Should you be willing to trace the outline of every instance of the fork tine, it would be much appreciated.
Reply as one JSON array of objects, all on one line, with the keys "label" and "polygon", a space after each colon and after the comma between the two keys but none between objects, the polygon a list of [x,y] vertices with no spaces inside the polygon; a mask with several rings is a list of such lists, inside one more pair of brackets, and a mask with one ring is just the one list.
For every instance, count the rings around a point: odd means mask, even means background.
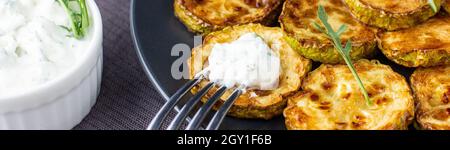
[{"label": "fork tine", "polygon": [[218,111],[217,111],[212,120],[208,125],[206,129],[207,130],[217,130],[219,127],[224,118],[228,111],[234,103],[238,97],[242,94],[242,90],[240,89],[236,89],[233,93],[225,102]]},{"label": "fork tine", "polygon": [[147,129],[148,130],[156,130],[160,128],[162,124],[162,121],[166,118],[168,114],[175,106],[184,95],[197,84],[198,84],[201,79],[196,78],[188,82],[173,95],[168,102],[166,102],[163,106],[158,112],[154,118],[149,125]]},{"label": "fork tine", "polygon": [[202,98],[214,85],[214,84],[215,83],[211,82],[209,83],[197,93],[187,101],[187,102],[182,108],[178,114],[176,115],[174,119],[170,124],[167,130],[175,130],[179,128],[189,113],[194,107]]},{"label": "fork tine", "polygon": [[186,126],[186,130],[193,130],[198,129],[204,119],[213,106],[220,98],[225,92],[227,88],[225,86],[221,86],[218,91],[209,99],[208,100],[197,112],[189,123],[187,127]]}]

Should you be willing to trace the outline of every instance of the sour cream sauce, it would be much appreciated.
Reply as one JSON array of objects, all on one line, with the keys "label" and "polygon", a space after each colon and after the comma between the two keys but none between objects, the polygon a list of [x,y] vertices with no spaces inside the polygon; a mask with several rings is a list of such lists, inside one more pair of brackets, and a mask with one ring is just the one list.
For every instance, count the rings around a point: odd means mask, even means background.
[{"label": "sour cream sauce", "polygon": [[247,89],[270,90],[275,90],[278,86],[280,71],[280,58],[264,41],[264,40],[255,33],[248,33],[243,35],[237,40],[230,43],[225,43],[215,44],[208,59],[208,67],[203,71],[207,73],[206,77],[211,81],[225,86],[229,88],[241,86]]},{"label": "sour cream sauce", "polygon": [[71,35],[68,30],[61,26],[69,27],[69,19],[66,13],[56,0],[0,0],[0,95],[15,93],[20,93],[26,90],[45,83],[57,77],[72,67],[86,46],[88,37],[83,40],[78,40],[67,35]]}]

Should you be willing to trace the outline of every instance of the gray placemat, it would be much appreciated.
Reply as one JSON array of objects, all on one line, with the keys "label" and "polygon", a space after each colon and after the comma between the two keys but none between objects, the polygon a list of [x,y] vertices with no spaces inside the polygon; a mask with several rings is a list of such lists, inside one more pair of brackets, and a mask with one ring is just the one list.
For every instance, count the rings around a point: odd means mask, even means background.
[{"label": "gray placemat", "polygon": [[104,66],[101,92],[95,105],[88,116],[77,126],[73,129],[88,130],[126,130],[130,129],[135,130],[140,130],[145,129],[147,125],[156,112],[162,105],[165,101],[154,88],[143,71],[142,67],[138,60],[132,41],[130,31],[130,22],[129,18],[130,0],[96,0],[101,12],[103,20],[104,37],[103,47],[104,45]]}]

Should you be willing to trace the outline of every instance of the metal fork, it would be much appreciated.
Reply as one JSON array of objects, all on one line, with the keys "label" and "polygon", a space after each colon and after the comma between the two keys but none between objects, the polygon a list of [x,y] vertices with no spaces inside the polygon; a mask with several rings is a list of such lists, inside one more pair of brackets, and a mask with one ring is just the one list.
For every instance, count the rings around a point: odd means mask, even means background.
[{"label": "metal fork", "polygon": [[[199,77],[188,82],[179,89],[163,106],[156,115],[148,126],[147,130],[156,130],[160,129],[163,122],[169,113],[173,109],[183,96],[195,86],[201,82],[205,78]],[[195,105],[197,105],[205,94],[213,87],[218,85],[210,81],[209,83],[186,102],[186,103],[168,126],[167,130],[178,130],[183,122],[185,121],[187,116],[191,112]],[[205,118],[214,105],[220,98],[228,88],[224,86],[220,86],[216,93],[206,101],[206,103],[195,113],[194,117],[190,120],[186,130],[198,130],[202,123]],[[231,95],[217,111],[205,129],[208,130],[217,130],[227,113],[238,97],[242,94],[243,90],[240,88],[236,88]]]}]

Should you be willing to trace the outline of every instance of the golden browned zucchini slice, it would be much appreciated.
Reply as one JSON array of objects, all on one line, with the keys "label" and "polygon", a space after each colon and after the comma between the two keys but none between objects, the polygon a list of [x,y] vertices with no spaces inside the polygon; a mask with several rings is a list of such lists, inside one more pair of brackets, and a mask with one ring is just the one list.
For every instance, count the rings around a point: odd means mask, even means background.
[{"label": "golden browned zucchini slice", "polygon": [[413,74],[411,78],[411,82],[413,90],[414,91],[417,104],[417,121],[421,128],[425,129],[438,130],[450,130],[450,66],[437,66],[439,67],[425,68],[420,68],[416,70]]},{"label": "golden browned zucchini slice", "polygon": [[[426,0],[343,0],[345,1],[356,18],[365,23],[374,26],[392,31],[393,30],[408,28],[416,25],[428,19],[436,14]],[[443,1],[442,0],[433,0],[439,9]]]},{"label": "golden browned zucchini slice", "polygon": [[175,14],[187,27],[192,32],[203,34],[222,29],[225,27],[230,26],[251,23],[260,23],[265,25],[269,25],[275,22],[279,13],[281,10],[283,0],[175,0],[174,5]]},{"label": "golden browned zucchini slice", "polygon": [[412,94],[409,86],[404,77],[393,71],[389,66],[381,64],[377,61],[371,61],[363,59],[356,62],[354,65],[366,88],[373,103],[372,107],[367,105],[357,83],[352,74],[346,65],[329,65],[324,64],[309,74],[302,84],[302,91],[289,98],[288,105],[284,112],[287,129],[300,130],[370,130],[406,129],[413,119],[414,113],[414,103]]},{"label": "golden browned zucchini slice", "polygon": [[332,42],[325,34],[314,28],[312,24],[314,22],[320,22],[317,16],[317,12],[318,4],[322,4],[325,8],[328,14],[330,23],[336,31],[342,24],[348,25],[349,29],[341,37],[344,44],[350,39],[353,41],[353,47],[351,54],[352,59],[358,59],[366,57],[374,52],[376,45],[376,36],[377,30],[373,28],[368,27],[352,18],[351,14],[340,0],[287,0],[284,5],[282,13],[280,17],[280,22],[283,29],[287,35],[287,39],[291,46],[298,51],[304,56],[313,60],[325,63],[341,63],[345,62],[333,46]]},{"label": "golden browned zucchini slice", "polygon": [[[192,52],[192,56],[189,62],[190,72],[191,78],[197,73],[207,67],[207,60],[213,46],[217,43],[228,43],[237,40],[242,35],[248,33],[255,33],[261,37],[276,54],[280,57],[281,62],[281,72],[279,80],[279,85],[277,89],[269,91],[249,90],[238,98],[230,110],[228,115],[241,118],[253,118],[270,119],[275,116],[280,115],[285,107],[287,102],[286,96],[299,89],[302,81],[311,68],[311,61],[301,56],[290,47],[284,39],[281,29],[277,27],[267,27],[257,24],[250,24],[241,26],[228,27],[221,31],[214,32],[210,34],[205,38],[202,46],[194,48]],[[233,90],[230,90],[225,93],[220,102],[217,106],[220,106],[231,94]],[[193,93],[197,92],[198,90],[206,85],[206,80],[198,86],[194,88]],[[209,97],[218,90],[214,87],[205,97]]]},{"label": "golden browned zucchini slice", "polygon": [[399,64],[409,67],[417,67],[421,66],[424,67],[448,64],[450,64],[450,17],[436,16],[422,24],[408,29],[392,32],[387,32],[380,35],[379,46],[383,53],[390,59]]}]

